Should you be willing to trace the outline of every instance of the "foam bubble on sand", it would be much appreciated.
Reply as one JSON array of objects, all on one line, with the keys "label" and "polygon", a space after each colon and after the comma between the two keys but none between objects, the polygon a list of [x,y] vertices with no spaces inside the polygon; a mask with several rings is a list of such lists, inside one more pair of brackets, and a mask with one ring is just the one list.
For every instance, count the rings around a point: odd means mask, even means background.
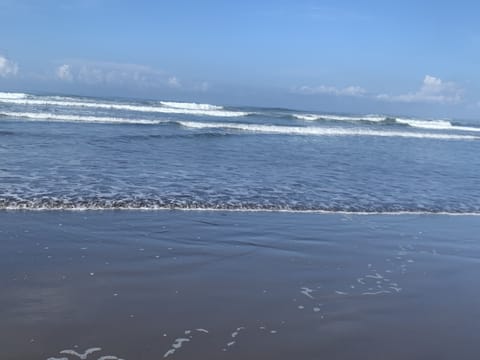
[{"label": "foam bubble on sand", "polygon": [[231,335],[232,340],[230,341],[226,343],[225,347],[221,350],[223,351],[227,351],[227,347],[228,348],[236,344],[236,340],[233,340],[233,339],[237,338],[237,337],[240,333],[242,331],[246,329],[246,328],[242,326],[237,328],[236,329]]},{"label": "foam bubble on sand", "polygon": [[232,338],[234,338],[238,336],[240,332],[240,331],[245,330],[245,327],[238,327],[231,335]]},{"label": "foam bubble on sand", "polygon": [[383,276],[381,275],[377,272],[373,275],[365,275],[366,278],[379,279],[383,279]]},{"label": "foam bubble on sand", "polygon": [[313,293],[313,290],[307,287],[302,287],[300,292],[311,299],[315,299],[314,298],[311,294]]},{"label": "foam bubble on sand", "polygon": [[372,292],[365,292],[361,294],[363,295],[373,295],[386,294],[390,294],[391,292],[387,290],[378,290],[380,291]]},{"label": "foam bubble on sand", "polygon": [[166,358],[171,355],[173,355],[176,351],[182,347],[183,343],[192,341],[188,338],[177,338],[171,346],[171,349],[170,349],[165,353],[163,357]]},{"label": "foam bubble on sand", "polygon": [[79,353],[74,350],[69,349],[60,351],[60,354],[71,355],[75,356],[82,360],[86,360],[89,355],[93,353],[101,351],[102,349],[98,347],[94,347],[86,350],[82,353]]},{"label": "foam bubble on sand", "polygon": [[[171,346],[171,348],[164,354],[164,358],[174,354],[177,350],[181,348],[185,342],[189,342],[192,340],[193,336],[192,332],[193,330],[188,329],[184,331],[185,336],[186,335],[190,337],[188,338],[177,338]],[[203,328],[198,328],[194,331],[201,333],[209,333],[209,331]],[[163,334],[164,337],[168,335],[164,334]]]}]

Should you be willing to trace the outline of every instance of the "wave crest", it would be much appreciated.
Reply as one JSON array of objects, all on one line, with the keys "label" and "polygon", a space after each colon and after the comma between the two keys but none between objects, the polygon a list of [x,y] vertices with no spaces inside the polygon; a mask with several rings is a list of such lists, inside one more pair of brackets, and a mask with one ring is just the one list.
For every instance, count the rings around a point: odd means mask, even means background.
[{"label": "wave crest", "polygon": [[166,101],[162,101],[159,103],[163,106],[171,108],[179,109],[200,110],[222,110],[224,106],[219,106],[215,105],[198,103],[174,102]]},{"label": "wave crest", "polygon": [[382,122],[387,118],[384,116],[376,115],[354,116],[327,115],[321,114],[293,114],[292,116],[297,119],[301,120],[312,121],[322,120],[333,121],[361,121],[378,122]]},{"label": "wave crest", "polygon": [[427,133],[400,131],[390,131],[363,129],[339,128],[311,127],[299,127],[271,125],[263,125],[240,123],[211,123],[187,121],[178,121],[179,124],[187,128],[200,129],[207,129],[218,128],[250,132],[272,134],[299,135],[332,136],[366,136],[389,137],[417,138],[426,139],[453,140],[479,140],[480,137],[469,135],[463,135],[436,133]]},{"label": "wave crest", "polygon": [[225,110],[204,109],[182,108],[148,105],[140,105],[111,102],[102,102],[70,101],[43,99],[2,98],[0,98],[0,102],[28,106],[50,106],[68,107],[91,108],[110,110],[122,110],[138,112],[154,113],[178,114],[212,116],[215,117],[240,117],[249,115],[248,112]]},{"label": "wave crest", "polygon": [[8,92],[0,92],[0,99],[22,99],[27,98],[28,95],[24,93]]},{"label": "wave crest", "polygon": [[43,121],[41,120],[50,120],[62,122],[76,122],[99,123],[122,124],[135,124],[154,125],[167,122],[169,121],[165,120],[155,120],[127,118],[105,117],[90,116],[70,115],[64,115],[48,113],[15,112],[0,112],[1,117],[2,116],[18,118]]},{"label": "wave crest", "polygon": [[336,121],[359,122],[365,122],[385,124],[396,125],[404,125],[416,128],[435,130],[448,130],[459,131],[480,132],[480,127],[456,125],[447,120],[425,120],[419,119],[399,118],[377,115],[353,116],[322,115],[318,114],[293,114],[292,116],[296,119],[308,121],[318,121],[322,120],[327,121]]}]

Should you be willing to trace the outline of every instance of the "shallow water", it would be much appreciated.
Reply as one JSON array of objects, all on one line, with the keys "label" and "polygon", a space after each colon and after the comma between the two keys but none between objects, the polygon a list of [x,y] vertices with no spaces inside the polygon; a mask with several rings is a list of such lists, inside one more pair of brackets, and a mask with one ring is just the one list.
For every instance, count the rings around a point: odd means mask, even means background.
[{"label": "shallow water", "polygon": [[0,358],[14,360],[73,359],[90,349],[87,359],[126,359],[293,359],[406,359],[471,359],[477,357],[480,307],[480,291],[477,285],[480,256],[478,216],[363,216],[265,213],[199,212],[52,212],[4,212],[0,214],[0,334]]}]

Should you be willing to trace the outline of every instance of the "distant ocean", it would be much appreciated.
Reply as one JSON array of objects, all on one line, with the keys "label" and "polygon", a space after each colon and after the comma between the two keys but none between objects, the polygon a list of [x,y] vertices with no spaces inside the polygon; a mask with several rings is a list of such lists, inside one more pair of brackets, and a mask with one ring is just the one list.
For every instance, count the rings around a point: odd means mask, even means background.
[{"label": "distant ocean", "polygon": [[429,213],[480,214],[480,123],[442,119],[409,118],[378,114],[330,114],[278,108],[234,107],[217,105],[163,101],[147,101],[68,96],[51,96],[2,92],[0,96],[0,209],[93,209],[186,209],[255,211],[260,210],[305,212],[374,213]]}]

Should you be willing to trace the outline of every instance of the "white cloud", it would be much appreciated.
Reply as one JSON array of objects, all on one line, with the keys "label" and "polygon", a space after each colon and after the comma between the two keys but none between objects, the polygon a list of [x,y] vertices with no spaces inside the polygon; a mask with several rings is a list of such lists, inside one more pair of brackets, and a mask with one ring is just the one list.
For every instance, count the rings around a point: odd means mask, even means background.
[{"label": "white cloud", "polygon": [[181,87],[181,84],[178,78],[174,76],[171,76],[168,80],[168,85],[174,88],[178,88]]},{"label": "white cloud", "polygon": [[203,92],[205,92],[209,90],[211,86],[209,82],[205,81],[203,81],[195,86],[194,89],[195,90]]},{"label": "white cloud", "polygon": [[92,62],[75,60],[63,64],[57,67],[55,74],[56,78],[63,81],[73,82],[90,85],[96,85],[117,86],[119,85],[145,87],[154,87],[158,85],[168,85],[168,77],[162,72],[143,65],[105,62]]},{"label": "white cloud", "polygon": [[71,68],[70,65],[66,64],[62,64],[64,65],[59,66],[56,71],[56,77],[61,80],[66,81],[71,81],[73,80],[73,76],[71,72]]},{"label": "white cloud", "polygon": [[445,82],[440,79],[430,75],[426,75],[423,81],[421,88],[415,92],[398,95],[380,94],[376,96],[377,99],[386,101],[412,103],[416,102],[450,104],[456,104],[462,101],[463,90],[458,87],[454,82]]},{"label": "white cloud", "polygon": [[91,64],[82,64],[77,70],[77,80],[88,84],[124,85],[133,84],[140,86],[149,86],[154,82],[159,81],[158,77],[163,77],[163,74],[148,67],[140,65],[130,64],[108,63],[95,63]]},{"label": "white cloud", "polygon": [[17,75],[18,71],[18,65],[14,62],[10,60],[6,57],[2,55],[0,55],[0,77],[8,77]]},{"label": "white cloud", "polygon": [[71,60],[62,64],[55,69],[55,78],[62,81],[80,84],[104,86],[122,86],[153,89],[168,88],[178,90],[187,91],[206,92],[210,87],[208,82],[196,82],[192,81],[184,83],[176,76],[147,66],[135,64],[104,62],[94,62],[79,60]]},{"label": "white cloud", "polygon": [[294,88],[294,92],[311,95],[316,94],[320,94],[340,96],[349,96],[358,97],[366,95],[366,90],[358,86],[350,86],[342,88],[338,88],[333,86],[320,85],[315,87],[306,86],[302,86],[295,89]]}]

